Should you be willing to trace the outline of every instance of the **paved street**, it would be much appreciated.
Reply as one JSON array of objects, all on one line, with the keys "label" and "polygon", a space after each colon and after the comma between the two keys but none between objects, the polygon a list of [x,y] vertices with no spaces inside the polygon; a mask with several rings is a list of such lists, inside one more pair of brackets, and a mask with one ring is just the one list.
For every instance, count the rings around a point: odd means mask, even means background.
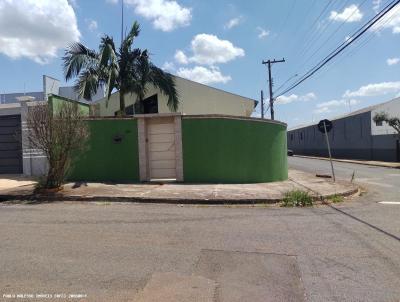
[{"label": "paved street", "polygon": [[[338,162],[333,162],[336,175],[340,178],[350,181],[354,171],[354,181],[367,189],[370,194],[369,198],[375,201],[388,200],[400,201],[400,169],[394,169],[364,165]],[[316,173],[329,174],[331,173],[331,169],[329,161],[323,160],[311,159],[295,157],[289,157],[289,168],[297,169],[315,174]]]},{"label": "paved street", "polygon": [[[14,293],[58,293],[87,295],[86,301],[175,301],[179,298],[184,301],[398,301],[400,296],[400,206],[377,204],[382,200],[399,200],[400,170],[335,163],[339,177],[349,178],[355,169],[356,180],[368,188],[369,193],[338,205],[299,209],[272,207],[255,207],[194,206],[94,203],[58,203],[52,204],[0,206],[0,301],[14,301],[2,296]],[[329,172],[329,162],[324,161],[290,158],[290,167],[316,172]]]}]

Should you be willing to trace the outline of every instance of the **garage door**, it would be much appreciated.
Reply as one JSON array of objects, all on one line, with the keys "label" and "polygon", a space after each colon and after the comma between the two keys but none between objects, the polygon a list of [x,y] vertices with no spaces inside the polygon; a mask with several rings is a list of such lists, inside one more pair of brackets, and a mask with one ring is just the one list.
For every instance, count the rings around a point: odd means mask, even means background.
[{"label": "garage door", "polygon": [[150,179],[176,179],[175,141],[174,118],[153,118],[148,120],[147,129],[147,137],[149,156]]},{"label": "garage door", "polygon": [[0,174],[22,174],[22,154],[21,131],[21,122],[20,115],[13,115],[11,116],[0,116]]}]

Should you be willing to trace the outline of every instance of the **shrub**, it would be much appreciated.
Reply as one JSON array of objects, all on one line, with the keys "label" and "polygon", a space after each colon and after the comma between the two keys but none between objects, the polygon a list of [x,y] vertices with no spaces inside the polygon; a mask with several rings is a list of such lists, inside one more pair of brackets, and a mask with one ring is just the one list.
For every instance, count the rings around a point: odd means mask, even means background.
[{"label": "shrub", "polygon": [[286,193],[282,203],[282,206],[287,207],[301,207],[312,206],[313,204],[313,199],[309,194],[309,193],[304,191],[298,190],[294,190]]},{"label": "shrub", "polygon": [[62,184],[70,167],[74,155],[76,156],[84,150],[89,135],[89,131],[84,119],[83,114],[76,103],[65,103],[60,106],[59,110],[55,111],[49,104],[38,104],[29,108],[27,119],[27,125],[29,129],[28,136],[30,147],[41,150],[47,158],[48,168],[45,178],[40,180],[37,187],[39,189],[48,189],[59,188]]},{"label": "shrub", "polygon": [[340,203],[344,201],[344,197],[340,195],[339,195],[336,194],[332,196],[328,198],[328,202],[329,201],[333,203]]}]

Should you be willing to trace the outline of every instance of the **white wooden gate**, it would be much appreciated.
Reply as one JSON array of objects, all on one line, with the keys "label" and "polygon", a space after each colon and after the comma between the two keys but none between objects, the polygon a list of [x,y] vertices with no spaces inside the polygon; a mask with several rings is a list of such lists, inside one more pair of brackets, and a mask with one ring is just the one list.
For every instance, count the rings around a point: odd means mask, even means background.
[{"label": "white wooden gate", "polygon": [[148,157],[149,165],[150,179],[176,179],[176,163],[175,156],[176,158],[175,135],[174,118],[169,117],[167,118],[156,118],[148,119],[147,128]]},{"label": "white wooden gate", "polygon": [[139,141],[140,181],[163,180],[172,180],[183,181],[182,149],[181,132],[181,115],[164,115],[159,114],[155,115],[146,115],[138,116]]}]

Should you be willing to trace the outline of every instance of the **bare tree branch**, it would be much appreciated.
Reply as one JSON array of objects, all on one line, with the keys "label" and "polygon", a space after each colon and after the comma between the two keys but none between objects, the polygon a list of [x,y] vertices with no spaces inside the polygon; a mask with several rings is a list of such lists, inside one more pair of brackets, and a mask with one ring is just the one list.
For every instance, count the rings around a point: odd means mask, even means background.
[{"label": "bare tree branch", "polygon": [[27,122],[29,130],[28,138],[31,146],[42,151],[45,155],[49,165],[49,169],[46,176],[46,182],[42,185],[46,188],[57,188],[63,183],[73,160],[73,157],[79,155],[85,148],[87,140],[89,136],[89,131],[86,122],[82,119],[84,118],[77,104],[65,103],[54,113],[48,104],[29,107]]}]

